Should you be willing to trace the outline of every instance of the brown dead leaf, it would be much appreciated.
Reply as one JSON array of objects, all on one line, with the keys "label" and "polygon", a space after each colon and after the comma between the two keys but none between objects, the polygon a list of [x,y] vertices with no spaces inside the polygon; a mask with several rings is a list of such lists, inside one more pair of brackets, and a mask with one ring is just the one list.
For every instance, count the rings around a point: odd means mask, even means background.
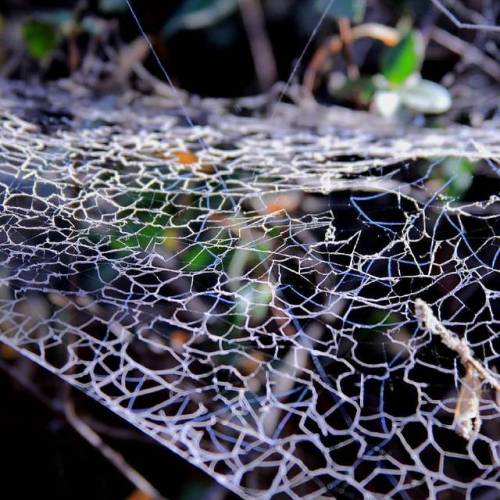
[{"label": "brown dead leaf", "polygon": [[454,426],[458,434],[468,441],[474,432],[479,432],[481,425],[480,408],[480,404],[482,387],[482,383],[480,375],[473,367],[469,365],[465,376],[463,379],[455,411]]},{"label": "brown dead leaf", "polygon": [[16,350],[9,346],[4,344],[0,344],[0,358],[1,358],[7,361],[12,361],[17,360],[20,356],[20,355]]}]

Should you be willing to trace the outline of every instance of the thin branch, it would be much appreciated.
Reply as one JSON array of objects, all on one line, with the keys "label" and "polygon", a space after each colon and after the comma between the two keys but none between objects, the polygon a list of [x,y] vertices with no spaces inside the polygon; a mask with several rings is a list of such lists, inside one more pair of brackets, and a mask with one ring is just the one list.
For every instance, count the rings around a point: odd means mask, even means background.
[{"label": "thin branch", "polygon": [[331,55],[335,55],[341,51],[343,45],[340,37],[336,36],[327,40],[327,42],[320,46],[313,56],[306,70],[304,77],[303,86],[311,95],[316,86],[317,75],[323,67],[326,61]]},{"label": "thin branch", "polygon": [[95,448],[121,472],[136,488],[144,493],[151,499],[159,500],[165,498],[139,473],[126,462],[122,455],[105,443],[97,433],[76,414],[72,401],[68,397],[64,404],[65,415],[69,424],[75,429],[75,431]]},{"label": "thin branch", "polygon": [[481,24],[465,23],[459,20],[450,10],[446,8],[440,0],[431,0],[435,7],[440,11],[457,27],[461,29],[477,30],[486,31],[500,31],[500,26]]},{"label": "thin branch", "polygon": [[266,91],[270,89],[277,79],[277,69],[271,43],[267,34],[265,27],[265,20],[261,5],[259,0],[239,0],[239,5],[251,50],[255,69],[261,90]]},{"label": "thin branch", "polygon": [[496,379],[480,362],[475,359],[471,350],[465,339],[461,339],[454,333],[449,330],[437,319],[429,305],[421,299],[416,299],[415,304],[415,313],[422,325],[433,334],[440,336],[443,344],[458,354],[464,367],[471,366],[478,372],[482,379],[491,385],[495,390],[500,392],[500,384]]},{"label": "thin branch", "polygon": [[[280,103],[282,99],[286,94],[289,88],[293,81],[303,59],[308,50],[310,45],[314,39],[335,0],[330,0],[326,6],[323,12],[311,34],[304,48],[294,66],[288,80],[282,89],[280,93],[276,104]],[[275,113],[274,111],[272,116],[273,118]]]},{"label": "thin branch", "polygon": [[354,61],[351,44],[352,44],[352,32],[350,20],[347,18],[340,18],[339,21],[339,33],[343,46],[343,51],[344,57],[346,61],[347,67],[347,72],[350,80],[357,80],[359,77],[359,69]]},{"label": "thin branch", "polygon": [[484,54],[483,52],[474,46],[440,28],[435,28],[432,32],[431,36],[434,41],[451,51],[461,56],[466,63],[476,64],[479,67],[486,73],[496,80],[500,82],[500,65],[493,59]]},{"label": "thin branch", "polygon": [[[164,500],[165,498],[140,474],[127,463],[122,456],[108,445],[104,443],[98,434],[76,414],[72,401],[68,398],[65,399],[64,405],[60,405],[53,399],[48,398],[37,386],[18,369],[15,366],[5,362],[0,359],[0,368],[4,371],[14,380],[18,383],[34,397],[48,408],[56,413],[63,413],[69,425],[71,425],[75,431],[95,448],[119,470],[136,488],[144,493],[150,498],[156,500]],[[67,391],[69,386],[65,385]]]},{"label": "thin branch", "polygon": [[[321,45],[313,56],[306,70],[303,84],[305,89],[310,93],[312,93],[316,85],[317,74],[321,71],[328,58],[339,53],[342,49],[344,44],[340,36],[333,36]],[[349,37],[351,43],[362,38],[371,38],[379,41],[388,46],[395,46],[399,41],[400,37],[399,33],[396,29],[377,23],[366,23],[350,29]]]}]

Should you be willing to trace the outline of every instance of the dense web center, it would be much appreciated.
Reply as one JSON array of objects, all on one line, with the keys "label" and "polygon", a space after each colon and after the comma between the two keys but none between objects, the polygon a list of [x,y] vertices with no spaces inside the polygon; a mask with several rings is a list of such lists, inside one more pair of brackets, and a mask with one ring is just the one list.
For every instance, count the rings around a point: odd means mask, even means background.
[{"label": "dense web center", "polygon": [[[498,330],[498,164],[500,144],[494,129],[407,130],[397,133],[373,116],[334,108],[306,111],[281,103],[272,118],[258,118],[261,101],[196,101],[192,127],[183,124],[175,99],[128,95],[122,99],[92,103],[70,96],[57,87],[46,90],[3,84],[0,129],[0,339],[99,401],[242,496],[255,497],[282,493],[293,497],[393,495],[408,498],[436,495],[443,491],[476,492],[495,487],[499,407],[495,401],[495,342]],[[454,202],[449,192],[458,182],[448,163],[466,158],[474,167],[474,182],[482,183],[481,194],[467,202]],[[419,316],[417,304],[425,304],[428,317]],[[467,348],[468,359],[450,339]],[[71,99],[71,115],[62,111]]]}]

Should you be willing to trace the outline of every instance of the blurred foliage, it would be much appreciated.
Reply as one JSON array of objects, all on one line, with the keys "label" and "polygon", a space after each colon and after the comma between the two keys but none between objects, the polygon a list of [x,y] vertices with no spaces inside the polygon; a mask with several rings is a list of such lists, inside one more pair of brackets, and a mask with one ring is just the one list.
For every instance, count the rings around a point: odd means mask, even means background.
[{"label": "blurred foliage", "polygon": [[440,165],[440,169],[441,171],[439,175],[446,184],[446,195],[455,200],[461,200],[467,192],[472,184],[473,178],[474,178],[475,166],[473,162],[467,158],[463,157],[450,157],[443,160]]},{"label": "blurred foliage", "polygon": [[269,307],[273,297],[272,290],[269,284],[262,282],[256,282],[252,281],[244,284],[238,291],[236,298],[236,308],[235,313],[231,319],[234,324],[238,326],[244,326],[246,321],[253,323],[260,323],[268,317],[269,313]]},{"label": "blurred foliage", "polygon": [[[368,108],[385,116],[406,120],[414,114],[436,114],[445,112],[451,107],[451,98],[447,90],[438,84],[422,78],[421,72],[425,57],[422,34],[412,26],[420,21],[416,15],[421,8],[421,3],[401,0],[389,1],[378,4],[380,9],[386,8],[385,18],[400,28],[400,42],[382,50],[378,43],[373,45],[377,48],[366,65],[360,65],[358,78],[350,78],[344,70],[331,75],[340,75],[340,83],[328,86],[332,98],[353,107]],[[91,9],[79,2],[72,8],[47,9],[20,15],[22,39],[26,53],[36,61],[47,62],[64,48],[69,38],[77,36],[100,40],[115,20],[128,29],[122,32],[125,44],[130,36],[131,17],[125,0],[98,0]],[[157,18],[157,35],[164,35],[154,40],[168,45],[184,32],[203,32],[206,41],[218,50],[227,50],[227,43],[232,43],[237,36],[237,25],[241,20],[238,0],[176,0],[168,6],[169,15]],[[136,248],[147,251],[153,246],[162,244],[167,251],[176,251],[175,245],[179,236],[175,230],[167,234],[162,224],[151,215],[146,215],[143,220],[127,221],[123,228],[109,235],[110,248],[120,253]],[[327,8],[322,36],[334,35],[338,28],[338,21],[343,18],[354,24],[372,22],[368,0],[311,0],[314,24]],[[209,247],[200,242],[186,249],[180,259],[188,272],[196,272],[218,264],[222,258],[230,266],[242,261],[242,267],[260,264],[254,257],[265,253],[270,249],[236,250],[221,256],[223,247]],[[470,185],[472,174],[471,164],[465,159],[447,161],[441,175],[448,182],[447,195],[460,198]],[[149,33],[147,11],[154,16],[157,8],[132,2]],[[285,18],[304,6],[303,2],[284,0],[283,5],[290,7],[275,15]],[[195,154],[181,151],[174,153],[180,163],[189,167],[198,160]],[[271,2],[262,2],[266,14],[271,20]],[[266,293],[258,290],[247,290],[250,296]],[[296,16],[294,23],[306,22],[305,16]],[[240,297],[239,308],[245,308],[245,297]],[[357,47],[354,42],[350,48],[355,55]],[[151,200],[146,199],[143,204],[149,208]],[[378,67],[379,72],[373,75],[373,66]],[[84,51],[85,47],[80,43],[79,50]],[[289,36],[293,38],[297,34],[292,32]],[[307,64],[308,53],[303,65]]]},{"label": "blurred foliage", "polygon": [[385,50],[381,60],[381,74],[374,77],[375,86],[378,90],[373,94],[373,108],[383,116],[394,116],[404,109],[417,113],[438,114],[448,111],[451,106],[451,97],[446,88],[434,82],[422,79],[420,72],[424,59],[424,53],[422,36],[417,30],[411,30],[402,36],[398,44]]},{"label": "blurred foliage", "polygon": [[22,28],[23,41],[29,54],[36,59],[42,59],[47,57],[54,51],[57,46],[58,40],[57,26],[46,22],[35,20],[30,20],[25,22]]},{"label": "blurred foliage", "polygon": [[130,235],[128,236],[118,235],[111,239],[111,247],[114,249],[130,249],[139,248],[143,250],[151,250],[157,243],[163,239],[164,226],[154,225],[155,224],[147,225],[130,223],[127,225],[126,232]]},{"label": "blurred foliage", "polygon": [[128,6],[125,0],[99,0],[99,10],[105,13],[116,13],[125,12],[128,10]]},{"label": "blurred foliage", "polygon": [[[302,25],[308,25],[304,36],[308,37],[321,15],[326,14],[317,42],[337,33],[339,19],[347,19],[354,25],[382,20],[381,26],[396,26],[400,34],[399,44],[384,48],[376,41],[367,60],[359,65],[359,76],[353,78],[347,71],[346,53],[337,54],[345,62],[334,72],[328,67],[323,68],[330,82],[327,95],[319,95],[323,99],[371,110],[385,116],[404,121],[412,120],[416,115],[445,113],[453,104],[447,88],[422,77],[422,68],[427,64],[422,33],[417,27],[428,13],[419,0],[310,0],[308,8],[302,0],[284,0],[279,3],[262,0],[262,5],[275,50],[299,36]],[[119,26],[123,45],[132,42],[138,35],[125,0],[97,0],[93,2],[66,2],[62,0],[54,6],[11,14],[0,17],[7,28],[17,21],[25,55],[41,68],[50,68],[51,61],[63,57],[70,59],[70,46],[81,54],[69,68],[74,71],[91,41],[105,41],[114,22]],[[212,49],[214,54],[231,50],[231,46],[238,43],[242,28],[239,0],[174,0],[166,6],[143,4],[137,1],[131,2],[162,55],[162,45],[168,48],[188,36],[200,36],[200,40]],[[166,235],[154,220],[147,219],[136,223],[119,234],[111,235],[111,247],[119,252],[136,246],[146,250],[155,244],[173,245],[178,235]],[[471,164],[465,159],[445,161],[448,170],[441,173],[449,182],[447,191],[450,196],[460,198],[470,185],[472,174]],[[220,253],[216,250],[194,245],[184,257],[184,264],[188,270],[196,271],[214,265]],[[236,65],[223,72],[220,66],[219,72],[203,72],[203,78],[229,79],[238,73]],[[271,22],[290,22],[293,29],[285,34],[273,35]],[[197,160],[196,155],[178,151],[178,160],[188,166]],[[358,57],[358,46],[355,40],[349,48],[355,62]],[[305,57],[301,67],[306,67],[313,54],[313,48]],[[285,78],[290,74],[291,60],[280,76]],[[303,47],[304,40],[298,40],[298,48]],[[182,62],[187,68],[194,65]]]},{"label": "blurred foliage", "polygon": [[162,31],[165,36],[169,37],[182,30],[196,30],[209,28],[217,24],[221,21],[237,12],[238,8],[238,0],[184,0],[171,18],[165,24]]},{"label": "blurred foliage", "polygon": [[[325,17],[301,63],[297,76],[304,70],[323,40],[338,33],[340,19],[355,25],[374,23],[387,27],[398,27],[402,37],[397,45],[384,50],[379,42],[369,36],[361,43],[354,41],[337,56],[343,60],[337,72],[344,72],[343,81],[330,71],[331,60],[321,69],[327,80],[337,79],[335,84],[321,86],[317,95],[320,100],[373,110],[385,116],[405,119],[420,114],[440,114],[448,111],[452,103],[450,94],[436,83],[454,64],[441,63],[442,55],[435,51],[429,56],[424,53],[423,33],[428,37],[429,27],[438,22],[444,24],[448,21],[442,16],[432,16],[432,8],[428,1],[414,0],[274,0],[258,0],[264,15],[264,31],[268,34],[281,81],[288,79],[297,56],[306,44],[320,17]],[[192,92],[208,95],[232,96],[258,93],[259,85],[252,53],[244,15],[238,0],[172,0],[168,2],[142,2],[134,0],[131,2],[174,82]],[[0,8],[7,28],[17,25],[22,44],[13,44],[12,30],[6,32],[0,54],[0,63],[8,68],[9,76],[39,75],[43,78],[65,77],[80,68],[90,47],[97,47],[96,53],[106,58],[110,56],[105,45],[113,42],[116,53],[140,35],[124,0],[73,1],[69,0],[39,0],[31,10],[27,1],[6,0],[7,10]],[[161,76],[153,58],[146,56],[145,63],[149,71]],[[358,79],[351,70],[358,63]],[[378,67],[380,74],[373,75]],[[131,75],[126,71],[124,79]]]},{"label": "blurred foliage", "polygon": [[397,45],[386,49],[383,55],[381,65],[382,74],[391,85],[398,86],[405,82],[410,76],[420,70],[423,60],[423,43],[420,34],[416,31],[408,31],[401,39]]},{"label": "blurred foliage", "polygon": [[355,22],[361,22],[364,18],[367,5],[366,0],[334,0],[331,4],[330,0],[316,0],[315,5],[316,10],[320,15],[328,8],[327,14],[328,16],[337,20],[341,18],[347,18]]},{"label": "blurred foliage", "polygon": [[205,269],[214,264],[219,257],[217,257],[227,249],[223,246],[214,246],[212,245],[208,246],[201,244],[196,244],[186,249],[181,256],[181,260],[184,265],[184,269],[188,272],[198,272]]}]

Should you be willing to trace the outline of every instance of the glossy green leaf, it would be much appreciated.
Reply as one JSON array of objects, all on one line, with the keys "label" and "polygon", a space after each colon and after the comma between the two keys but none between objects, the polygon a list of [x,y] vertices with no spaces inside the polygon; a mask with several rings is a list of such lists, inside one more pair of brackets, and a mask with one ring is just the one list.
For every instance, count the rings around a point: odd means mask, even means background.
[{"label": "glossy green leaf", "polygon": [[411,31],[406,34],[396,46],[386,49],[382,58],[382,73],[389,83],[393,86],[398,86],[402,84],[412,75],[419,72],[423,59],[423,48],[420,34],[415,31]]},{"label": "glossy green leaf", "polygon": [[22,27],[22,35],[25,46],[31,56],[37,59],[42,59],[50,55],[55,50],[58,41],[58,37],[56,27],[52,24],[36,20],[29,20]]},{"label": "glossy green leaf", "polygon": [[[366,8],[366,0],[334,0],[332,4],[328,9],[327,15],[332,18],[338,19],[343,18],[347,18],[357,23],[362,21],[364,17]],[[318,12],[321,13],[325,12],[331,0],[316,0],[315,7]]]},{"label": "glossy green leaf", "polygon": [[452,100],[451,96],[446,88],[432,81],[418,79],[410,85],[403,87],[399,92],[402,101],[405,106],[413,111],[429,114],[438,114],[443,113],[449,110],[452,104]]},{"label": "glossy green leaf", "polygon": [[163,29],[163,34],[168,37],[182,30],[192,30],[208,28],[218,23],[236,12],[238,8],[238,0],[185,0],[177,11],[165,25]]}]

